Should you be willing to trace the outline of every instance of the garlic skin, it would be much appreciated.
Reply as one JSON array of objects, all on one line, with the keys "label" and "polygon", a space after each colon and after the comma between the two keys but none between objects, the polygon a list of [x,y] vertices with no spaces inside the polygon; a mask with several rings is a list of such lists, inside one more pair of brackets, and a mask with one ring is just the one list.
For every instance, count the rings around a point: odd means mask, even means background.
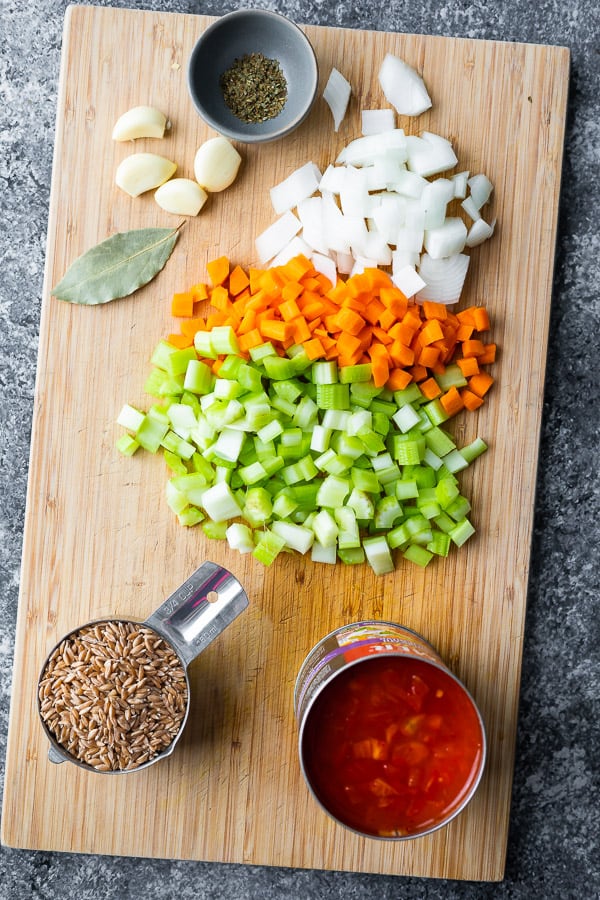
[{"label": "garlic skin", "polygon": [[151,138],[163,138],[167,123],[167,118],[161,111],[154,107],[148,106],[136,106],[121,115],[114,126],[111,139],[118,142],[122,142],[146,137]]},{"label": "garlic skin", "polygon": [[220,135],[203,143],[197,151],[194,162],[194,172],[196,180],[201,187],[209,192],[219,192],[230,186],[235,179],[242,161],[242,157],[227,138]]},{"label": "garlic skin", "polygon": [[117,169],[115,179],[117,186],[133,198],[147,191],[157,188],[170,179],[177,169],[176,163],[155,154],[147,153],[136,153],[125,158],[119,165]]},{"label": "garlic skin", "polygon": [[167,212],[178,215],[197,216],[208,199],[208,193],[195,181],[184,178],[175,178],[166,182],[157,189],[154,196],[156,201],[161,208]]}]

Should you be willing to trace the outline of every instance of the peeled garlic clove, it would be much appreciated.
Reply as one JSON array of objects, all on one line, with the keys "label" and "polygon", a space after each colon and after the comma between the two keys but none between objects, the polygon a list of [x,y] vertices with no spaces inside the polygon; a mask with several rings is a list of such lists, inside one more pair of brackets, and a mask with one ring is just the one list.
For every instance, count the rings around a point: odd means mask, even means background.
[{"label": "peeled garlic clove", "polygon": [[167,122],[166,116],[159,110],[150,106],[137,106],[127,111],[117,120],[112,133],[112,139],[116,141],[126,141],[144,137],[157,138],[163,138]]},{"label": "peeled garlic clove", "polygon": [[168,181],[158,188],[154,196],[156,201],[161,208],[170,213],[180,215],[197,216],[209,196],[198,183],[190,179],[179,178]]},{"label": "peeled garlic clove", "polygon": [[194,162],[194,174],[199,185],[209,192],[219,192],[230,186],[236,178],[242,159],[240,155],[228,139],[223,136],[218,136],[204,142],[197,151]]},{"label": "peeled garlic clove", "polygon": [[149,190],[157,188],[169,179],[176,171],[178,165],[163,157],[149,153],[139,153],[131,155],[122,161],[117,169],[115,180],[118,187],[131,196],[136,197]]}]

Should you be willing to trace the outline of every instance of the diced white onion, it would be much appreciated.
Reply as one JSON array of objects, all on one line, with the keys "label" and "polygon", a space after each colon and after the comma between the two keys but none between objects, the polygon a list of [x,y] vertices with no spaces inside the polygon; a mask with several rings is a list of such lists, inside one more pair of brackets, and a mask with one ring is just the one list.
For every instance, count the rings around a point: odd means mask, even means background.
[{"label": "diced white onion", "polygon": [[255,245],[259,260],[263,264],[274,258],[289,242],[301,229],[301,223],[297,216],[291,211],[287,211],[277,220],[260,234],[255,240]]},{"label": "diced white onion", "polygon": [[402,292],[409,299],[415,295],[419,291],[425,288],[426,283],[412,265],[406,265],[392,272],[392,279],[394,283]]},{"label": "diced white onion", "polygon": [[377,263],[374,259],[359,255],[357,255],[354,260],[354,264],[350,273],[350,275],[361,274],[368,268],[377,268]]},{"label": "diced white onion", "polygon": [[372,109],[370,110],[362,110],[361,115],[361,129],[363,135],[370,135],[377,134],[394,129],[395,125],[395,118],[393,109]]},{"label": "diced white onion", "polygon": [[339,194],[343,186],[345,175],[345,166],[339,166],[329,165],[325,170],[319,184],[319,190],[322,192],[329,192],[335,194]]},{"label": "diced white onion", "polygon": [[416,295],[417,300],[430,300],[450,305],[456,303],[460,297],[469,264],[469,256],[459,253],[447,258],[434,259],[425,252],[420,259],[419,274],[426,284]]},{"label": "diced white onion", "polygon": [[461,202],[461,206],[465,212],[471,219],[474,222],[481,218],[481,215],[478,208],[471,195],[469,195]]},{"label": "diced white onion", "polygon": [[469,176],[469,171],[464,171],[452,175],[450,179],[454,185],[454,197],[457,199],[465,199],[467,192],[467,184]]},{"label": "diced white onion", "polygon": [[337,282],[337,270],[335,260],[326,255],[318,253],[311,253],[310,258],[316,270],[327,277],[334,287]]},{"label": "diced white onion", "polygon": [[454,186],[449,179],[440,178],[426,184],[420,199],[421,205],[425,216],[425,220],[424,224],[427,229],[440,227],[445,221],[447,205],[454,196]]},{"label": "diced white onion", "polygon": [[332,113],[334,121],[334,131],[337,132],[345,116],[351,95],[351,85],[338,70],[334,67],[331,72],[323,93],[323,98],[328,105]]},{"label": "diced white onion", "polygon": [[479,218],[472,225],[467,235],[466,244],[469,247],[473,247],[482,243],[493,235],[495,226],[495,221],[490,224],[486,222],[483,218]]},{"label": "diced white onion", "polygon": [[299,203],[297,209],[297,214],[302,225],[302,237],[308,243],[312,250],[327,254],[328,248],[324,233],[323,218],[323,201],[321,197],[316,196],[307,198]]},{"label": "diced white onion", "polygon": [[309,162],[297,169],[281,182],[270,189],[270,195],[273,208],[278,215],[297,206],[299,202],[309,197],[317,190],[321,177],[321,173],[313,163]]},{"label": "diced white onion", "polygon": [[422,136],[407,136],[407,146],[408,158],[407,165],[408,169],[424,177],[428,177],[452,169],[458,162],[457,158],[450,143],[444,139],[433,141]]},{"label": "diced white onion", "polygon": [[407,138],[403,129],[395,129],[376,135],[369,135],[357,138],[344,147],[338,156],[336,162],[357,166],[373,164],[374,159],[381,155],[388,154],[394,154],[402,161],[406,159],[407,151]]},{"label": "diced white onion", "polygon": [[436,228],[425,230],[424,241],[424,247],[429,256],[434,259],[446,258],[461,252],[464,248],[467,235],[467,229],[462,219],[458,217],[447,217],[442,225]]},{"label": "diced white onion", "polygon": [[398,193],[411,198],[416,199],[420,198],[427,181],[424,177],[408,170],[401,171],[396,181],[391,187]]},{"label": "diced white onion", "polygon": [[390,193],[382,197],[378,207],[372,211],[372,218],[377,229],[382,234],[389,244],[395,244],[397,236],[400,230],[404,225],[406,218],[406,203],[405,199],[397,195]]},{"label": "diced white onion", "polygon": [[379,70],[379,82],[386,98],[399,114],[410,116],[418,116],[433,105],[423,80],[414,69],[405,62],[391,53],[387,53]]},{"label": "diced white onion", "polygon": [[493,185],[486,175],[482,174],[478,174],[469,178],[468,183],[473,201],[479,210],[486,203],[487,203],[493,190]]},{"label": "diced white onion", "polygon": [[303,255],[310,257],[312,249],[308,243],[300,236],[294,236],[279,252],[269,263],[270,267],[285,265],[291,259],[299,255]]}]

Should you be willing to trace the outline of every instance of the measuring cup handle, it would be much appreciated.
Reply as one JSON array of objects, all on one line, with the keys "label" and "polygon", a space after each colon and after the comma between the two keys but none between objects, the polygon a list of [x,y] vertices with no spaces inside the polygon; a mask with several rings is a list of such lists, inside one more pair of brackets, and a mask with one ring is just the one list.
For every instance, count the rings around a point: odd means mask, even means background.
[{"label": "measuring cup handle", "polygon": [[241,584],[229,571],[209,561],[202,564],[144,623],[165,637],[175,648],[186,666],[231,623],[248,605],[248,598]]}]

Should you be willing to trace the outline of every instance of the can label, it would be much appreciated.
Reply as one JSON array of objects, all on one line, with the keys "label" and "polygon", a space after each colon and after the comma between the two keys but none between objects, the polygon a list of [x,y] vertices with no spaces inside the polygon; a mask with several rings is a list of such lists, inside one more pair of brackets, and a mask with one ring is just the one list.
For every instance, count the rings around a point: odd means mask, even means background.
[{"label": "can label", "polygon": [[329,680],[332,675],[349,665],[369,656],[380,654],[398,654],[417,657],[445,667],[440,657],[431,645],[417,633],[403,626],[393,623],[381,621],[364,621],[343,626],[328,635],[319,642],[308,655],[301,668],[296,683],[294,702],[295,714],[298,721],[302,722],[305,714],[320,686]]}]

